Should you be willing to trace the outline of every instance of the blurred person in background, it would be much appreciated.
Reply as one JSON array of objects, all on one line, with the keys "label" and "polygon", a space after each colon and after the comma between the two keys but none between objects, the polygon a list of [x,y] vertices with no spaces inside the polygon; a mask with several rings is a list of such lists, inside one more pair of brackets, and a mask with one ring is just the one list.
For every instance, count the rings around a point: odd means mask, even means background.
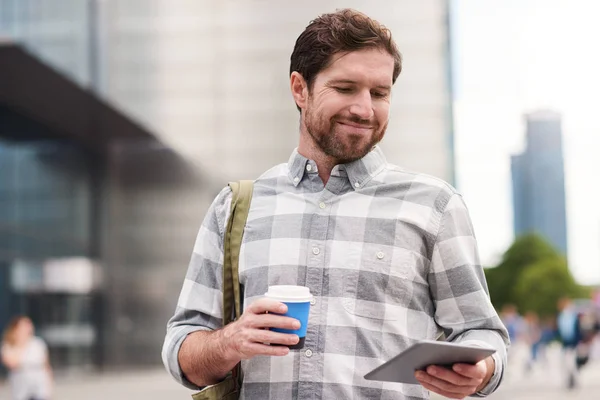
[{"label": "blurred person in background", "polygon": [[590,360],[590,355],[598,330],[598,321],[595,310],[592,306],[584,306],[579,310],[577,323],[578,323],[579,340],[576,349],[576,367],[580,368],[586,365]]},{"label": "blurred person in background", "polygon": [[[507,376],[510,379],[521,377],[522,355],[525,351],[524,347],[525,343],[523,340],[523,327],[524,323],[522,317],[519,313],[516,305],[508,303],[503,306],[499,314],[501,319],[507,330],[510,342],[510,346],[508,350],[507,358],[507,362],[510,367],[507,372]],[[520,368],[514,368],[518,366]]]},{"label": "blurred person in background", "polygon": [[541,344],[541,348],[539,349],[537,357],[542,362],[547,362],[547,354],[546,352],[548,348],[552,343],[552,342],[557,340],[557,336],[556,317],[545,317],[541,322],[541,336],[540,340]]},{"label": "blurred person in background", "polygon": [[523,336],[525,341],[529,347],[529,357],[526,362],[525,369],[527,371],[531,371],[534,366],[546,362],[546,347],[555,338],[554,329],[551,324],[550,326],[548,321],[541,322],[539,316],[534,312],[530,311],[525,314],[524,323]]},{"label": "blurred person in background", "polygon": [[559,313],[557,319],[557,327],[559,336],[563,346],[564,365],[567,381],[567,387],[571,389],[576,387],[579,370],[589,362],[591,348],[598,331],[599,325],[594,308],[584,306],[578,307],[571,298],[561,298],[558,304]]},{"label": "blurred person in background", "polygon": [[[377,144],[382,140],[388,124],[393,83],[401,72],[401,57],[389,30],[358,11],[346,9],[323,15],[311,22],[297,40],[291,57],[290,88],[300,114],[300,140],[287,163],[276,166],[257,179],[241,249],[239,275],[245,309],[241,318],[222,328],[222,285],[223,237],[231,202],[231,188],[224,188],[212,204],[202,224],[174,316],[169,321],[162,356],[166,367],[176,380],[192,389],[217,383],[241,360],[244,379],[241,392],[244,399],[339,398],[376,398],[429,399],[429,390],[454,399],[470,395],[487,396],[499,386],[505,368],[508,333],[491,304],[468,212],[461,195],[448,184],[436,178],[404,170],[388,163]],[[475,365],[457,364],[447,368],[431,366],[415,374],[421,385],[389,384],[365,381],[364,374],[421,339],[435,340],[443,334],[451,342],[492,347],[498,352]],[[303,353],[291,353],[287,346],[299,343],[296,335],[273,332],[267,328],[298,329],[297,320],[276,314],[285,313],[286,305],[263,297],[269,285],[307,285],[315,296]]]},{"label": "blurred person in background", "polygon": [[576,362],[576,349],[580,339],[579,325],[578,320],[578,314],[575,306],[571,299],[566,297],[560,299],[557,306],[559,312],[557,318],[557,329],[560,340],[562,344],[563,354],[563,365],[566,376],[567,384],[567,388],[575,388],[577,381],[578,368]]},{"label": "blurred person in background", "polygon": [[22,316],[17,316],[10,321],[5,330],[3,337],[1,349],[1,356],[2,362],[9,371],[9,383],[14,400],[49,400],[51,396],[52,378],[52,373],[46,344],[41,338],[34,336],[34,325],[28,317]]},{"label": "blurred person in background", "polygon": [[522,333],[524,323],[522,318],[517,309],[516,305],[512,304],[505,304],[500,313],[500,317],[508,332],[509,338],[512,343],[516,343],[520,337]]}]

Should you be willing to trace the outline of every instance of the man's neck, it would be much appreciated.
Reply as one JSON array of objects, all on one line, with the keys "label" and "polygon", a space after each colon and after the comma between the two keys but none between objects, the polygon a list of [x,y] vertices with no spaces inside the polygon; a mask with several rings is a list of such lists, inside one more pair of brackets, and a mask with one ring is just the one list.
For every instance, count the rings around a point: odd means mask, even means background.
[{"label": "man's neck", "polygon": [[324,185],[326,185],[330,177],[332,169],[339,163],[338,160],[331,157],[323,153],[323,151],[316,146],[312,140],[307,140],[308,138],[312,139],[309,134],[301,134],[301,139],[297,150],[299,154],[309,159],[314,161],[317,165],[318,174]]}]

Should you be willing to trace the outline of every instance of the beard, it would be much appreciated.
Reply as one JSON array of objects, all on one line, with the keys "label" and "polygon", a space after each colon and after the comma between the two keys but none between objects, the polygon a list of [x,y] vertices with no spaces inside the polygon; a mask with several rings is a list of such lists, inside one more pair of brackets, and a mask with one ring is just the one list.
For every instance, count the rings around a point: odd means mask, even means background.
[{"label": "beard", "polygon": [[[335,115],[328,119],[315,113],[310,105],[306,110],[305,123],[306,129],[316,146],[325,154],[334,159],[341,164],[348,163],[362,158],[371,151],[372,148],[381,141],[387,128],[387,121],[383,126],[375,121],[362,119],[355,115],[344,117],[340,115]],[[342,131],[338,122],[347,122],[372,128],[370,134],[350,134]]]}]

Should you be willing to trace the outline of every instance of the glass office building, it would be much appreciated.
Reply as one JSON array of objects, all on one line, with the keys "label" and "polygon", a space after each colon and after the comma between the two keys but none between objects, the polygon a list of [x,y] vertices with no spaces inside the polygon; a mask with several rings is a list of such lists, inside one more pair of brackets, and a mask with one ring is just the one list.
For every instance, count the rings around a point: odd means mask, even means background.
[{"label": "glass office building", "polygon": [[35,321],[38,331],[49,343],[53,361],[59,365],[82,365],[95,363],[98,355],[98,318],[101,304],[97,287],[99,271],[92,260],[97,258],[97,249],[94,237],[96,214],[94,175],[94,159],[76,145],[68,142],[37,140],[18,142],[0,140],[0,271],[2,282],[0,319],[5,322],[11,314],[25,313]]},{"label": "glass office building", "polygon": [[[48,342],[52,361],[58,368],[100,365],[102,352],[102,302],[99,231],[100,213],[100,181],[104,162],[98,152],[71,133],[75,130],[85,134],[75,123],[62,122],[63,118],[77,119],[69,114],[69,96],[88,100],[92,97],[84,94],[82,88],[90,85],[93,70],[90,63],[90,1],[62,1],[0,0],[0,40],[3,44],[0,59],[2,63],[0,99],[0,282],[0,327],[16,314],[28,314],[36,324],[37,333]],[[27,82],[21,85],[14,84],[16,79]],[[52,103],[55,107],[43,107],[46,102]],[[59,117],[52,121],[52,112]]]},{"label": "glass office building", "polygon": [[31,316],[40,335],[49,343],[53,365],[62,370],[159,363],[166,320],[173,310],[173,304],[165,299],[175,298],[181,286],[180,268],[186,266],[202,213],[210,196],[214,195],[208,180],[201,178],[196,169],[139,125],[116,109],[49,67],[17,43],[5,43],[0,45],[0,186],[0,323],[3,327],[12,315],[23,314]]}]

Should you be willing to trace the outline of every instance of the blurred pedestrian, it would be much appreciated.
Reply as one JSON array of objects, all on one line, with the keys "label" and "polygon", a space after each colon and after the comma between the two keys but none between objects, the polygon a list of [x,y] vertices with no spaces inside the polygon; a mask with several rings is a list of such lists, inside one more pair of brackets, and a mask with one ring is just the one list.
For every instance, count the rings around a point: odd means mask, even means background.
[{"label": "blurred pedestrian", "polygon": [[[525,340],[523,340],[524,323],[523,318],[519,313],[516,305],[509,303],[503,306],[499,315],[508,332],[510,343],[510,347],[508,348],[507,361],[509,368],[507,368],[507,377],[509,380],[519,378],[521,377],[521,367],[523,360],[523,354],[525,353],[527,345]],[[520,368],[514,368],[518,366]]]},{"label": "blurred pedestrian", "polygon": [[505,304],[502,309],[500,313],[500,317],[508,332],[511,343],[516,343],[521,336],[524,324],[523,319],[518,312],[517,307],[513,304]]},{"label": "blurred pedestrian", "polygon": [[559,313],[557,319],[557,326],[558,332],[563,348],[563,365],[566,376],[568,389],[572,389],[577,386],[578,374],[581,367],[587,363],[587,358],[585,354],[587,347],[584,338],[584,333],[582,330],[582,315],[572,300],[566,297],[559,299],[558,306]]},{"label": "blurred pedestrian", "polygon": [[17,316],[10,321],[4,332],[1,349],[1,356],[2,362],[10,372],[8,378],[13,400],[49,400],[51,395],[52,379],[52,372],[49,360],[47,346],[41,338],[34,336],[34,325],[28,317],[22,316]]},{"label": "blurred pedestrian", "polygon": [[538,361],[547,362],[546,351],[549,345],[554,341],[558,339],[557,337],[556,318],[552,317],[545,317],[541,323],[541,347],[538,352]]},{"label": "blurred pedestrian", "polygon": [[[490,301],[469,214],[462,196],[447,183],[423,174],[409,172],[387,162],[378,143],[383,139],[391,113],[392,87],[401,70],[401,57],[388,29],[360,12],[347,9],[320,16],[311,22],[297,40],[291,56],[290,87],[299,115],[299,144],[286,163],[275,166],[254,182],[254,191],[240,255],[239,278],[246,310],[239,319],[222,328],[223,313],[222,290],[225,233],[233,192],[226,186],[212,203],[200,230],[174,316],[169,322],[163,350],[163,361],[175,379],[191,388],[220,383],[240,361],[244,378],[241,390],[245,399],[338,398],[394,398],[429,399],[429,390],[453,398],[488,395],[498,387],[504,372],[508,335]],[[369,370],[423,339],[435,340],[443,334],[449,342],[494,347],[498,352],[474,365],[459,364],[446,368],[431,366],[415,374],[421,385],[381,385],[363,379]],[[307,285],[315,296],[308,324],[304,354],[290,354],[288,347],[264,344],[296,345],[300,339],[294,334],[274,332],[267,328],[299,329],[299,321],[276,314],[285,313],[286,305],[263,297],[269,285]]]},{"label": "blurred pedestrian", "polygon": [[576,367],[580,369],[588,363],[590,359],[590,355],[597,332],[597,324],[598,324],[595,311],[591,306],[587,306],[578,311],[578,324],[579,340],[576,349]]},{"label": "blurred pedestrian", "polygon": [[542,341],[542,329],[540,325],[539,319],[536,313],[530,311],[525,314],[524,323],[524,330],[523,335],[525,341],[529,347],[529,356],[526,362],[526,370],[531,370],[536,362],[538,361],[538,355],[543,344]]}]

